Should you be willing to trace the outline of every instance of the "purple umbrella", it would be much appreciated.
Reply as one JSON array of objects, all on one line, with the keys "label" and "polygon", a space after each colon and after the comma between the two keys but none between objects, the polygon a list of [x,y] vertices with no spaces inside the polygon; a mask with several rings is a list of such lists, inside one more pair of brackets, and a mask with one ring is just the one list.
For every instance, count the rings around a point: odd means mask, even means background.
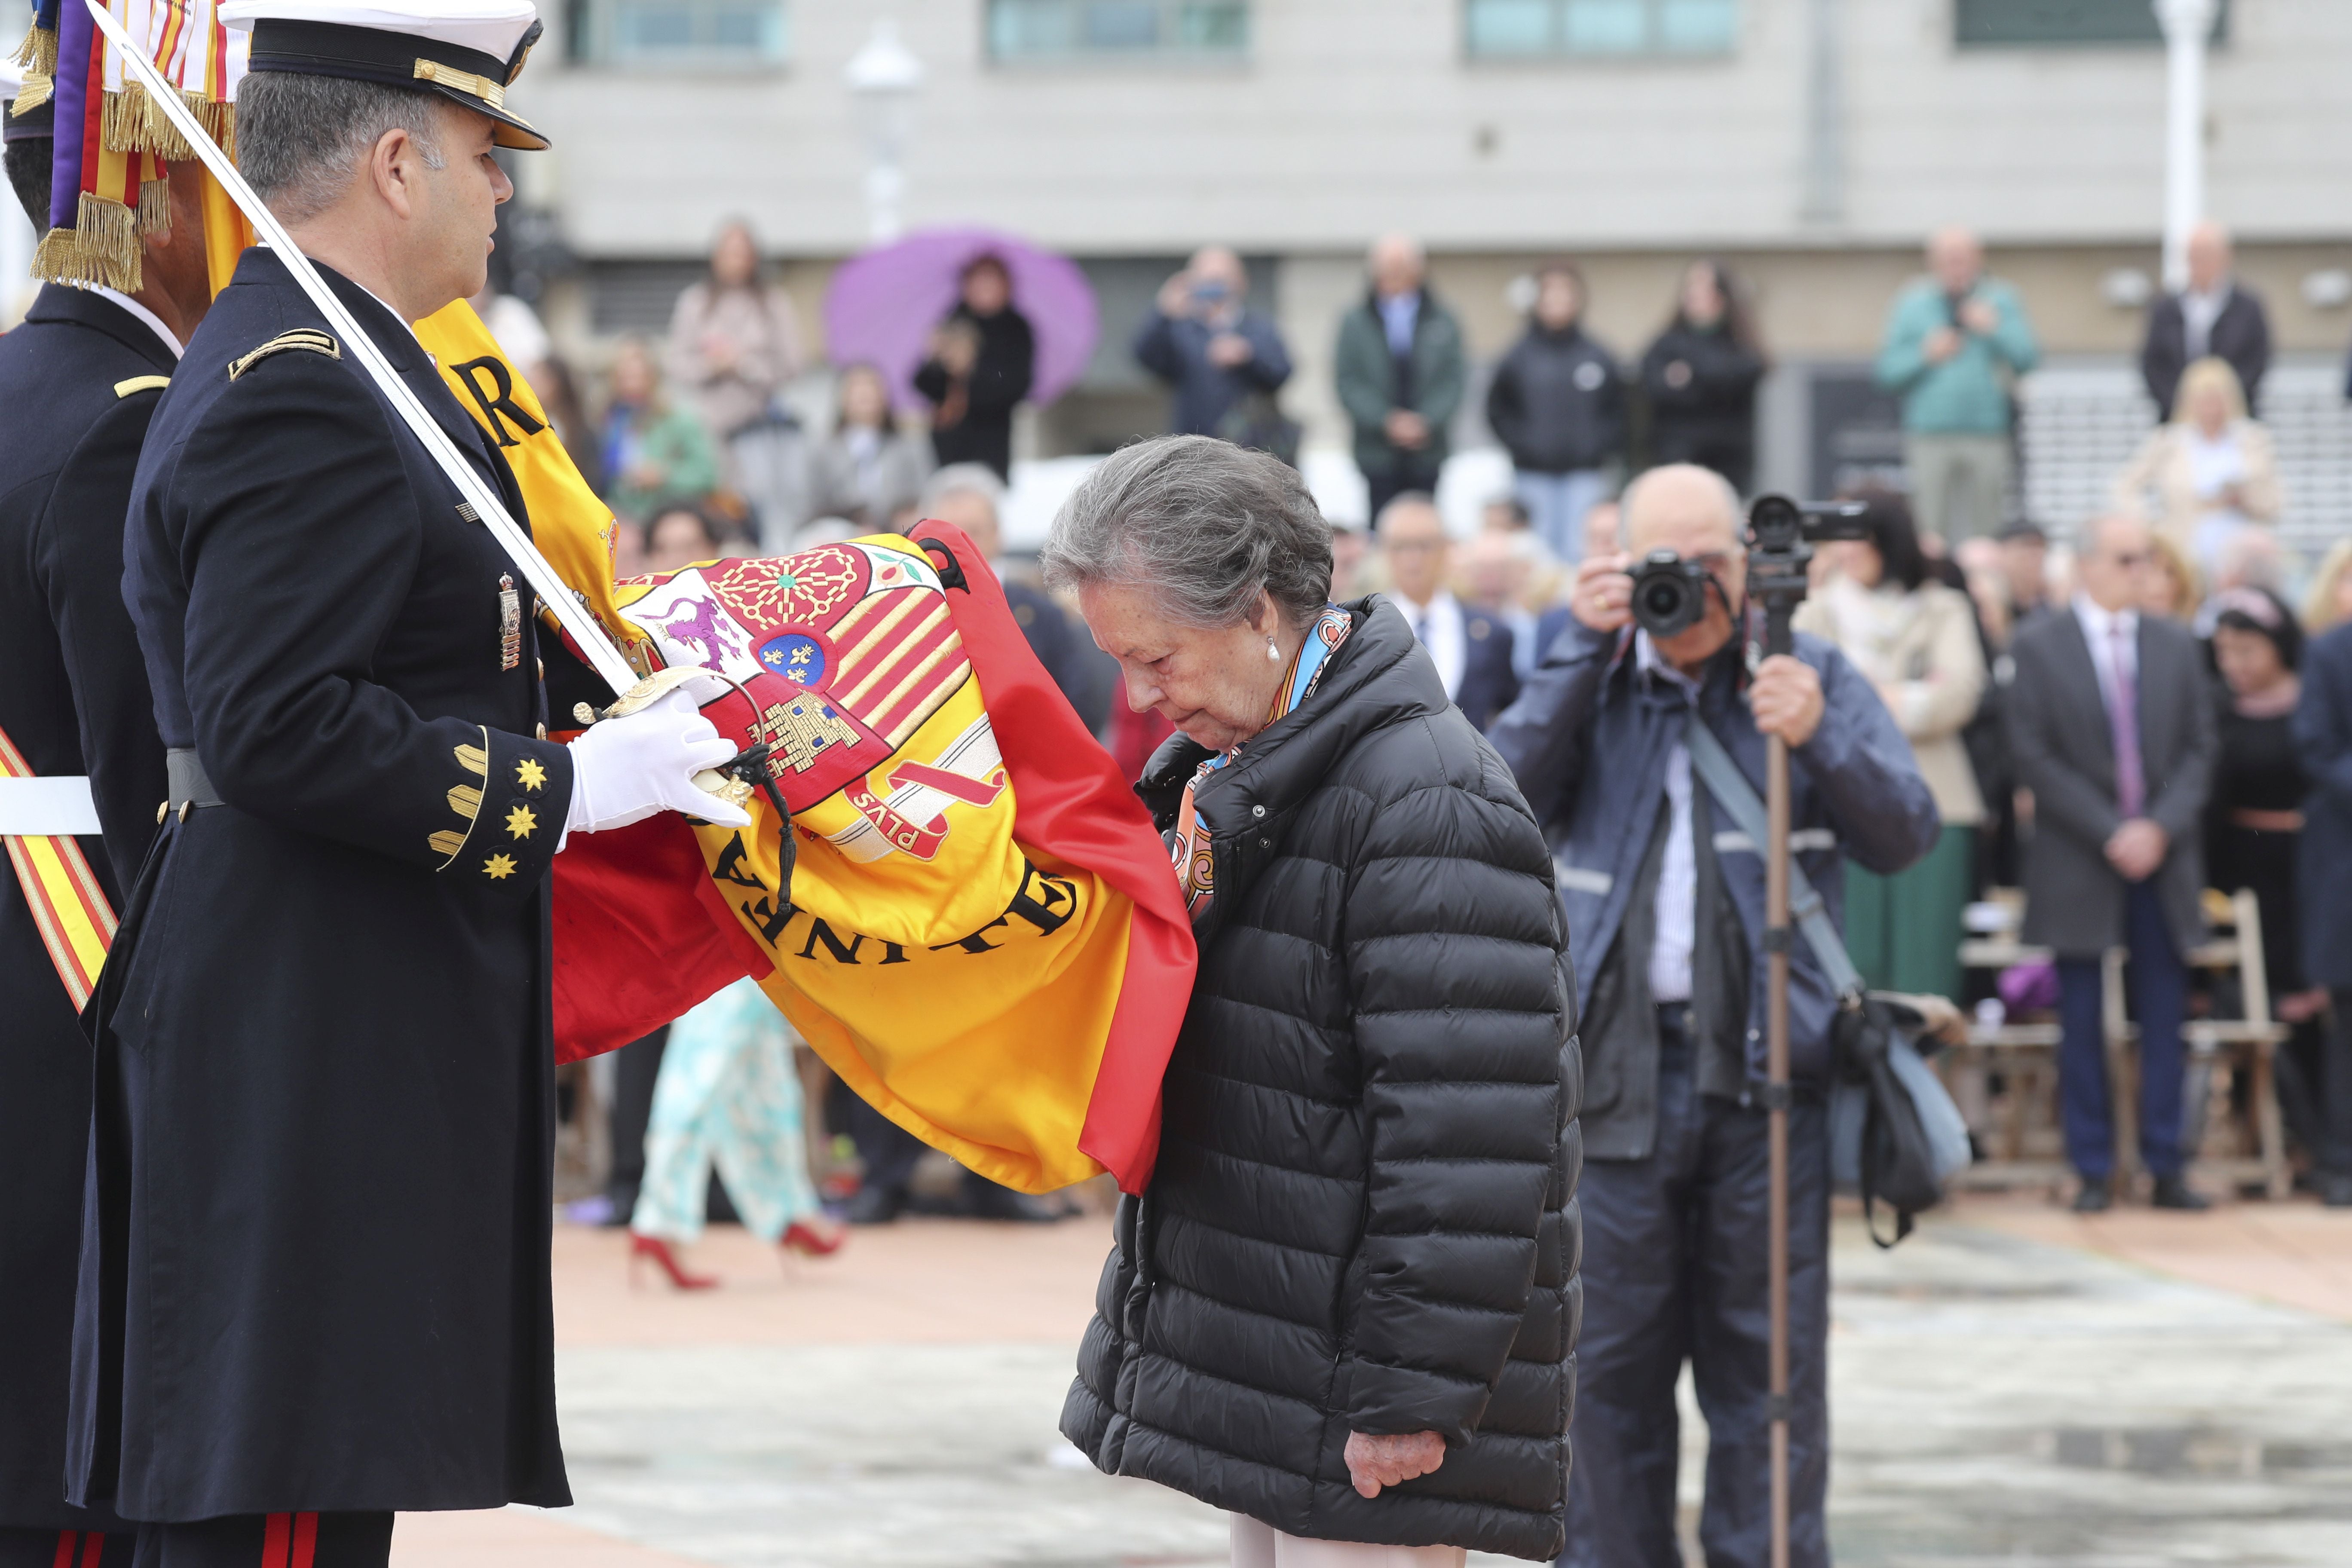
[{"label": "purple umbrella", "polygon": [[1048,405],[1076,384],[1090,359],[1100,330],[1097,300],[1083,271],[1071,260],[997,231],[973,227],[929,229],[854,258],[835,271],[824,307],[829,357],[836,366],[866,361],[878,366],[890,383],[894,402],[904,405],[917,401],[910,380],[924,359],[928,337],[955,307],[963,268],[982,256],[994,256],[1010,275],[1013,305],[1029,321],[1036,342],[1032,403]]}]

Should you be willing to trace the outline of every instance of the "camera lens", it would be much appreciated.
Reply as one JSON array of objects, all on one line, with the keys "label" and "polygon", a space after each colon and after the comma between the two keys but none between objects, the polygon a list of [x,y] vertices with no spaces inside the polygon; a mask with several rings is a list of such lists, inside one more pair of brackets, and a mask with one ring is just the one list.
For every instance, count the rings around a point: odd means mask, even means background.
[{"label": "camera lens", "polygon": [[1654,551],[1635,569],[1630,605],[1636,622],[1654,638],[1671,637],[1700,620],[1706,613],[1704,571],[1696,563],[1684,561],[1668,550]]}]

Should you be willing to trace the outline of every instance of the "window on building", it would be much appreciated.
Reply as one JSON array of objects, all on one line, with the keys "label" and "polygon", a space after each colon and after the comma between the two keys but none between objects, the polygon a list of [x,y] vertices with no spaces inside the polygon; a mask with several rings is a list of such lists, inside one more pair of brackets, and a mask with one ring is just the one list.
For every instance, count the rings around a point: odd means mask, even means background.
[{"label": "window on building", "polygon": [[1248,50],[1248,0],[987,0],[989,52],[998,60],[1123,58],[1237,58]]},{"label": "window on building", "polygon": [[777,67],[788,58],[790,40],[785,0],[573,0],[568,22],[568,52],[576,62],[625,67],[758,69]]},{"label": "window on building", "polygon": [[1508,59],[1524,58],[1722,55],[1736,49],[1739,17],[1738,0],[1465,0],[1465,51],[1474,58]]},{"label": "window on building", "polygon": [[[2164,37],[2150,0],[1955,0],[1955,37],[1959,46],[2162,45]],[[2226,40],[2230,0],[2222,0],[2217,11],[2214,38]]]}]

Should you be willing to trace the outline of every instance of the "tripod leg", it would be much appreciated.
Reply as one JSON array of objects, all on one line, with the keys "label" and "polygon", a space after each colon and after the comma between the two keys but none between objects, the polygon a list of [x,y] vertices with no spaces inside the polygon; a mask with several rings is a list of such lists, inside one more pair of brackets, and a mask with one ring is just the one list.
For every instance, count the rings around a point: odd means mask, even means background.
[{"label": "tripod leg", "polygon": [[1790,1552],[1789,1100],[1790,1065],[1789,994],[1791,931],[1790,916],[1790,773],[1786,742],[1775,735],[1768,738],[1768,833],[1766,923],[1768,931],[1769,1244],[1771,1568],[1789,1568]]}]

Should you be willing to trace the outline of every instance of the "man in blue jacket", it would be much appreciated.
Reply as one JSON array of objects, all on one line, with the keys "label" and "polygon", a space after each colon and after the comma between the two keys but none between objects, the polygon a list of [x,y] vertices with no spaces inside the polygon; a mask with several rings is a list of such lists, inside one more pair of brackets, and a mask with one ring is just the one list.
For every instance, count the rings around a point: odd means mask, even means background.
[{"label": "man in blue jacket", "polygon": [[[1738,499],[1719,475],[1676,464],[1644,473],[1622,498],[1629,555],[1592,558],[1579,570],[1571,621],[1490,736],[1550,837],[1576,963],[1586,1079],[1582,1208],[1587,1279],[1564,1565],[1629,1568],[1676,1563],[1677,1375],[1690,1362],[1712,1441],[1700,1532],[1710,1564],[1764,1564],[1769,1556],[1763,858],[1695,777],[1684,737],[1695,710],[1762,796],[1768,734],[1790,746],[1792,849],[1836,920],[1842,915],[1841,853],[1884,875],[1918,860],[1936,841],[1939,819],[1905,739],[1868,682],[1831,644],[1800,634],[1794,655],[1765,658],[1750,675],[1744,657],[1745,562]],[[1790,1013],[1796,1098],[1790,1119],[1792,1563],[1825,1565],[1828,1149],[1823,1098],[1835,1002],[1823,973],[1801,942],[1792,952]],[[1630,564],[1662,547],[1703,565],[1714,582],[1705,619],[1661,643],[1632,626]]]},{"label": "man in blue jacket", "polygon": [[1202,249],[1160,288],[1153,311],[1139,329],[1131,349],[1139,364],[1172,387],[1172,434],[1218,436],[1229,413],[1253,393],[1276,394],[1292,374],[1288,353],[1272,321],[1246,307],[1248,275],[1238,256],[1229,248],[1212,246]]}]

